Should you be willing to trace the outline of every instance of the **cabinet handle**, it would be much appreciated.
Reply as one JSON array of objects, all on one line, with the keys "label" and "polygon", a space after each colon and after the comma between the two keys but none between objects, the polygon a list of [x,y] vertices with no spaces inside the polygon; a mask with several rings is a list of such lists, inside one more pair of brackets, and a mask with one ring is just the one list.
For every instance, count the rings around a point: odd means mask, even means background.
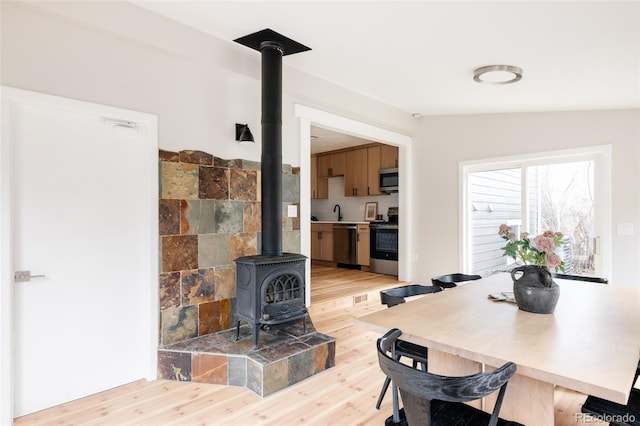
[{"label": "cabinet handle", "polygon": [[332,168],[328,168],[328,176],[332,176],[333,175],[333,171]]},{"label": "cabinet handle", "polygon": [[321,240],[322,238],[322,231],[320,232],[318,232],[318,239]]},{"label": "cabinet handle", "polygon": [[370,195],[370,187],[367,187],[367,195]]}]

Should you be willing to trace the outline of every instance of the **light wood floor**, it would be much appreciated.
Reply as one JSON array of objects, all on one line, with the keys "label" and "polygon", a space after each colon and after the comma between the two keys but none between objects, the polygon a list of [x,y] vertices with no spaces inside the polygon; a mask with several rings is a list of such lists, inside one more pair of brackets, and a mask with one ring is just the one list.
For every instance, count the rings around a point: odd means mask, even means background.
[{"label": "light wood floor", "polygon": [[[312,269],[313,304],[310,315],[317,329],[336,338],[336,366],[264,399],[243,388],[159,380],[147,382],[139,381],[17,419],[15,425],[178,425],[182,426],[201,425],[291,425],[296,424],[321,425],[382,425],[391,412],[391,394],[386,396],[380,411],[375,409],[375,403],[384,378],[378,367],[375,349],[376,334],[353,326],[352,321],[355,317],[384,308],[379,301],[378,294],[380,287],[400,285],[390,277],[347,270],[320,267]],[[559,388],[556,392],[556,426],[573,426],[577,424],[574,414],[579,412],[585,396]],[[336,300],[327,295],[338,289],[357,289],[347,297]],[[368,294],[368,300],[353,305],[353,295],[359,296]]]}]

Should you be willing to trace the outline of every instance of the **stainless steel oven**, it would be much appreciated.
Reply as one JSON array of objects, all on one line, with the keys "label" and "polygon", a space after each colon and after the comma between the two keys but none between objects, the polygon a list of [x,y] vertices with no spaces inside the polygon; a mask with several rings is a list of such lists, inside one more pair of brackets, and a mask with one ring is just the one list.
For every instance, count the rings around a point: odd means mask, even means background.
[{"label": "stainless steel oven", "polygon": [[384,223],[374,223],[370,224],[370,271],[372,272],[398,276],[398,223],[382,222]]}]

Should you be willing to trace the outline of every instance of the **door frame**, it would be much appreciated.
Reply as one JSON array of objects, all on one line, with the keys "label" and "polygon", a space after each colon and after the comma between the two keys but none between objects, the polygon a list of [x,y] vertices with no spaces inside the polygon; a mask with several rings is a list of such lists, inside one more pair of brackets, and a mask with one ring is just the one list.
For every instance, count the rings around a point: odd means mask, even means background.
[{"label": "door frame", "polygon": [[[399,147],[399,184],[401,188],[399,195],[399,222],[403,224],[399,230],[399,254],[398,265],[399,269],[398,280],[405,281],[411,276],[411,258],[412,236],[409,230],[412,226],[411,184],[409,177],[411,174],[412,138],[409,136],[300,104],[294,104],[295,116],[299,118],[300,162],[301,168],[300,179],[301,252],[310,259],[310,236],[311,196],[310,190],[311,178],[310,172],[311,154],[311,125],[318,125],[332,130],[370,140]],[[308,259],[305,278],[309,289],[306,293],[306,305],[310,307],[310,287],[311,283],[310,266]]]},{"label": "door frame", "polygon": [[156,115],[61,97],[5,86],[0,86],[2,132],[0,136],[0,373],[0,424],[13,424],[14,386],[13,368],[14,356],[14,266],[13,249],[14,245],[13,224],[13,213],[14,185],[11,114],[14,106],[20,104],[39,105],[69,111],[78,111],[126,121],[133,121],[144,128],[143,138],[147,148],[146,155],[140,162],[147,197],[141,201],[149,224],[142,231],[143,238],[149,249],[144,268],[148,277],[148,302],[143,308],[147,311],[144,315],[147,319],[148,339],[144,344],[148,353],[148,364],[143,379],[156,379],[158,331],[159,324],[158,313],[159,309],[158,294],[158,223],[158,120]]},{"label": "door frame", "polygon": [[599,145],[581,148],[553,151],[459,162],[459,202],[461,207],[459,213],[461,254],[460,259],[460,267],[462,271],[470,272],[471,247],[468,234],[471,219],[466,207],[470,190],[467,185],[468,175],[472,172],[496,168],[515,167],[521,167],[523,163],[538,165],[586,160],[593,160],[595,164],[595,179],[594,183],[595,201],[594,227],[596,235],[600,240],[600,256],[596,258],[596,271],[599,275],[608,277],[611,282],[613,280],[612,257],[613,246],[612,231],[612,145]]}]

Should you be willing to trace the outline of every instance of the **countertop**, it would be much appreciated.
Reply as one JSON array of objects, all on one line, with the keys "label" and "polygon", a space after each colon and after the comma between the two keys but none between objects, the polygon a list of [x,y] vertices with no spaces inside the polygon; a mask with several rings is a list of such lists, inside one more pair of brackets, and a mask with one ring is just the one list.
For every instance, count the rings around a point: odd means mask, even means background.
[{"label": "countertop", "polygon": [[343,220],[341,221],[311,221],[311,224],[317,223],[318,224],[365,224],[367,225],[371,223],[367,221],[353,221]]}]

